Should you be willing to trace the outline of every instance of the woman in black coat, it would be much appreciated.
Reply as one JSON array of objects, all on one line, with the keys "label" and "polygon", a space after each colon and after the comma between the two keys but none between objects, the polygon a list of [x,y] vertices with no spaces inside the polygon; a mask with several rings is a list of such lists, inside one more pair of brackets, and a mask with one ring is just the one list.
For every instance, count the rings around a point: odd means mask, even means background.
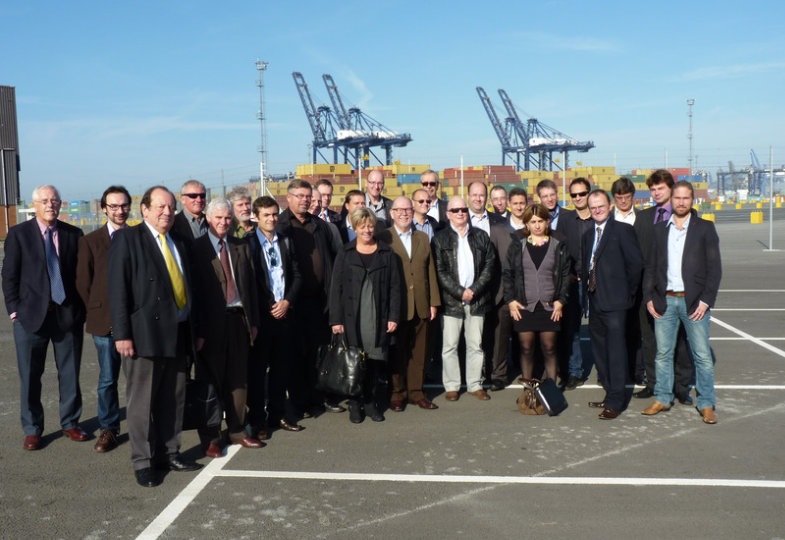
[{"label": "woman in black coat", "polygon": [[334,264],[329,303],[329,320],[334,334],[344,333],[348,345],[358,347],[365,351],[367,368],[361,399],[349,399],[350,420],[354,423],[361,423],[367,413],[373,421],[382,422],[384,418],[376,402],[379,372],[387,357],[391,334],[395,331],[400,318],[401,278],[392,248],[386,244],[377,242],[374,233],[377,218],[372,210],[358,207],[351,215],[351,225],[358,237],[344,246],[337,256]]}]

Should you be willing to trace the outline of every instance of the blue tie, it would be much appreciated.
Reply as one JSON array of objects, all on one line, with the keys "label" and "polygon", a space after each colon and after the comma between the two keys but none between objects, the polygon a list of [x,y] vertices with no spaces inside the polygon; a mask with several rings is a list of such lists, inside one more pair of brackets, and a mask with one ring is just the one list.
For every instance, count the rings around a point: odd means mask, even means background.
[{"label": "blue tie", "polygon": [[61,305],[66,298],[61,273],[58,256],[53,242],[51,229],[47,227],[46,232],[45,244],[47,267],[50,280],[50,292],[51,298],[56,304]]}]

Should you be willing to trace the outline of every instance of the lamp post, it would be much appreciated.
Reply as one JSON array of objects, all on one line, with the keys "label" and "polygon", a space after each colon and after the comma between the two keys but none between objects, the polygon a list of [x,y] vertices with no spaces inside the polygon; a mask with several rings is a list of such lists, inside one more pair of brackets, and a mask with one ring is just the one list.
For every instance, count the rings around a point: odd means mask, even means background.
[{"label": "lamp post", "polygon": [[689,140],[689,155],[688,159],[689,163],[689,173],[691,177],[693,173],[693,160],[692,155],[693,149],[693,145],[692,138],[693,140],[692,127],[692,107],[695,101],[694,99],[687,99],[688,108],[689,126],[688,138]]}]

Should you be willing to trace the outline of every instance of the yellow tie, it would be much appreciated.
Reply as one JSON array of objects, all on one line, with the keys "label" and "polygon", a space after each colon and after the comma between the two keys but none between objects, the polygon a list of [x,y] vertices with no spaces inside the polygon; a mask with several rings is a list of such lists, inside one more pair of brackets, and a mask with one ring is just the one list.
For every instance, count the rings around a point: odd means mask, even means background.
[{"label": "yellow tie", "polygon": [[167,268],[172,284],[174,292],[176,304],[179,309],[183,309],[187,301],[183,278],[175,259],[168,245],[165,235],[159,233],[159,238],[161,242],[163,253]]}]

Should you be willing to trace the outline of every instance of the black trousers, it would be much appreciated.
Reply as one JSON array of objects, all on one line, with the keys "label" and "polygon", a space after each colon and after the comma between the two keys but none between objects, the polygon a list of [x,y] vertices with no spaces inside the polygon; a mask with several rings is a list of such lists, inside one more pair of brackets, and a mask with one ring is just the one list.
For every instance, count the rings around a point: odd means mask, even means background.
[{"label": "black trousers", "polygon": [[593,356],[601,384],[606,391],[605,408],[621,411],[625,409],[632,394],[626,390],[628,372],[627,346],[625,337],[627,312],[625,310],[605,312],[592,308],[590,299],[590,311],[589,324]]}]

